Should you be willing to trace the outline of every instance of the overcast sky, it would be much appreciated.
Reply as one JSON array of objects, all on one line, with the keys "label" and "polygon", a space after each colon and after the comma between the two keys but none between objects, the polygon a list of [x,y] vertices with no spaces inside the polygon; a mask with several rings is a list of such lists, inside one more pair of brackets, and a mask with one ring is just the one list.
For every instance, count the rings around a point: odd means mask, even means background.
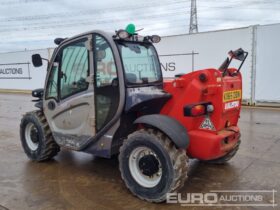
[{"label": "overcast sky", "polygon": [[[92,1],[80,0],[0,0],[0,52],[13,51],[54,47],[53,39],[57,37],[67,37],[90,30],[97,29],[112,31],[123,28],[129,23],[135,23],[137,28],[145,28],[141,33],[148,34],[158,34],[162,36],[168,35],[188,33],[189,28],[190,6],[190,0],[144,0],[140,1],[124,0],[96,0]],[[198,26],[200,32],[262,24],[280,23],[280,0],[197,0],[198,16]]]}]

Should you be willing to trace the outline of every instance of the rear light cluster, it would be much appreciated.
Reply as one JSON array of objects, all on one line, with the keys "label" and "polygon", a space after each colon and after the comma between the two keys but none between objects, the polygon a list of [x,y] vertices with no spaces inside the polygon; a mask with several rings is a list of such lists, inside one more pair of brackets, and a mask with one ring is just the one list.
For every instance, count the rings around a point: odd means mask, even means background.
[{"label": "rear light cluster", "polygon": [[206,110],[205,106],[201,105],[196,105],[194,106],[190,109],[191,113],[192,116],[196,116],[203,115],[205,114]]},{"label": "rear light cluster", "polygon": [[214,107],[210,102],[206,102],[206,103],[193,104],[187,105],[185,106],[183,112],[184,110],[184,116],[190,116],[192,117],[205,115],[213,112],[214,111]]}]

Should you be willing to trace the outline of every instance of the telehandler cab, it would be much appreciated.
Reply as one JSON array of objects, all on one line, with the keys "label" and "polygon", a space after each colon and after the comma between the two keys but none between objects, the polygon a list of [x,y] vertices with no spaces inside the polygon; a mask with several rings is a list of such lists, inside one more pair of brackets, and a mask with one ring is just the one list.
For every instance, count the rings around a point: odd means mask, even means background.
[{"label": "telehandler cab", "polygon": [[[161,202],[165,200],[168,193],[178,191],[184,184],[187,177],[188,161],[186,150],[189,156],[205,160],[216,159],[228,154],[237,144],[230,143],[226,150],[222,152],[212,152],[222,148],[217,142],[222,135],[225,139],[228,132],[219,133],[226,118],[233,121],[226,121],[226,127],[234,133],[240,132],[236,128],[230,127],[229,123],[236,124],[235,116],[239,115],[239,111],[227,115],[221,120],[215,114],[216,110],[224,106],[222,95],[223,91],[220,87],[228,80],[235,78],[239,93],[238,97],[226,98],[226,100],[241,100],[240,74],[238,70],[228,69],[229,59],[220,70],[209,69],[192,73],[189,77],[185,75],[164,83],[158,56],[153,44],[160,41],[160,37],[156,35],[143,37],[138,35],[133,24],[129,24],[125,30],[119,30],[112,34],[97,30],[66,39],[59,38],[54,40],[58,46],[55,50],[49,63],[44,89],[37,89],[32,92],[32,96],[36,98],[35,105],[39,110],[26,113],[21,120],[20,131],[21,142],[25,152],[30,159],[38,162],[53,158],[59,152],[61,147],[92,154],[96,156],[109,158],[113,155],[119,154],[119,167],[122,178],[130,191],[141,199],[152,202]],[[37,67],[42,66],[42,57],[36,53],[32,58],[33,65]],[[212,103],[211,96],[214,82],[216,86],[216,98]],[[210,129],[211,116],[215,116],[212,120],[215,125],[215,130]],[[206,146],[200,139],[200,135],[207,140]],[[197,84],[202,83],[202,90]],[[235,108],[234,104],[226,105]],[[213,136],[220,136],[218,140]],[[195,95],[188,100],[191,94]],[[226,141],[231,143],[231,138]],[[197,96],[203,93],[203,97]],[[205,118],[204,122],[197,126]]]}]

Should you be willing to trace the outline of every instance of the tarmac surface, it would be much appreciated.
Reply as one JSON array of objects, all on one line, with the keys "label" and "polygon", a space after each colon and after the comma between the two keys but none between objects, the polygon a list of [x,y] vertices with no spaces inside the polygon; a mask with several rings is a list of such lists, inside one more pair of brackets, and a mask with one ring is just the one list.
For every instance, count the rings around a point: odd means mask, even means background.
[{"label": "tarmac surface", "polygon": [[[63,150],[56,156],[54,160],[42,163],[36,163],[29,160],[22,150],[19,138],[19,126],[22,115],[26,112],[34,109],[30,95],[0,94],[0,209],[18,210],[61,209],[95,209],[99,210],[118,209],[132,209],[149,210],[164,209],[168,210],[191,209],[272,209],[272,207],[202,207],[196,206],[188,207],[177,204],[153,204],[142,201],[132,195],[126,188],[120,177],[117,159],[100,159],[88,154]],[[189,193],[208,193],[212,190],[266,190],[270,192],[260,192],[264,197],[263,203],[272,205],[274,203],[279,205],[273,208],[280,210],[280,110],[254,109],[243,107],[239,125],[242,133],[242,141],[237,155],[226,165],[210,165],[194,160],[190,160],[189,178],[181,191],[183,199]],[[271,190],[279,191],[274,193],[274,202]]]}]

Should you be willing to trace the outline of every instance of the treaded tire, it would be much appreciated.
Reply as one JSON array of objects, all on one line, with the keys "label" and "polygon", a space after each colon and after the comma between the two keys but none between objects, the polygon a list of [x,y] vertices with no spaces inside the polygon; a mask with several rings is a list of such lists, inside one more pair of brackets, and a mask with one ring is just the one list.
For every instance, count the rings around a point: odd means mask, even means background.
[{"label": "treaded tire", "polygon": [[236,147],[224,156],[216,159],[204,161],[201,162],[203,162],[211,164],[224,164],[226,163],[234,157],[239,149],[240,141],[241,140],[239,140]]},{"label": "treaded tire", "polygon": [[[183,186],[187,178],[188,160],[186,155],[186,151],[182,149],[177,149],[167,136],[161,132],[157,130],[151,129],[142,129],[132,133],[128,137],[124,142],[120,149],[119,160],[119,168],[123,179],[128,189],[136,196],[143,200],[150,202],[155,202],[157,203],[165,201],[168,193],[176,192]],[[146,187],[138,183],[135,179],[131,173],[129,163],[130,156],[136,148],[140,147],[147,147],[153,150],[153,151],[157,156],[161,164],[162,168],[162,174],[159,182],[155,186],[151,187]]]},{"label": "treaded tire", "polygon": [[[46,119],[43,113],[44,112],[37,110],[39,111],[34,111],[26,113],[23,117],[21,121],[20,128],[20,133],[21,143],[25,153],[31,160],[38,161],[43,161],[51,159],[60,151],[60,147],[58,145],[54,140],[50,129]],[[28,145],[25,134],[25,130],[26,130],[28,124],[29,124],[32,123],[37,130],[38,140],[38,145],[36,149],[31,149]]]}]

